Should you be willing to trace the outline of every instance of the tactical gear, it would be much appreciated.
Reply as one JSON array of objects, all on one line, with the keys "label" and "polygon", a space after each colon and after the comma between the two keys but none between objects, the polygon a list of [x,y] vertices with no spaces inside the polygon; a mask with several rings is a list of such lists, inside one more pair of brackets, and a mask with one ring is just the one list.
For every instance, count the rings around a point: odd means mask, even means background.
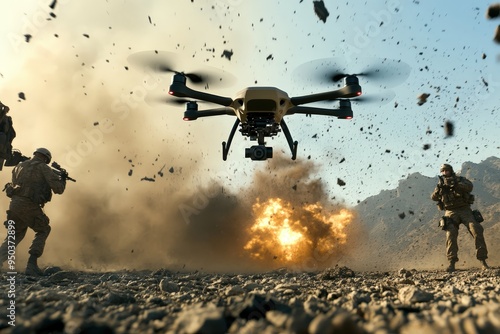
[{"label": "tactical gear", "polygon": [[455,267],[455,261],[450,261],[448,266],[446,270],[448,272],[454,272],[456,270]]},{"label": "tactical gear", "polygon": [[14,129],[12,120],[10,116],[2,115],[4,116],[0,116],[0,159],[8,159],[12,154],[12,140],[16,137],[16,133]]},{"label": "tactical gear", "polygon": [[12,182],[9,182],[5,184],[3,191],[5,191],[7,197],[12,198],[16,193],[17,188],[13,186]]},{"label": "tactical gear", "polygon": [[446,170],[448,170],[452,172],[450,173],[454,173],[454,171],[451,165],[447,164],[442,164],[440,168],[440,172],[442,172]]},{"label": "tactical gear", "polygon": [[482,223],[484,220],[483,216],[482,215],[479,210],[473,210],[472,213],[476,222],[478,223]]},{"label": "tactical gear", "polygon": [[34,153],[39,153],[43,155],[48,158],[48,162],[46,163],[50,163],[51,159],[52,161],[52,156],[49,150],[45,148],[37,148]]},{"label": "tactical gear", "polygon": [[467,179],[463,177],[451,176],[453,177],[440,177],[439,182],[435,190],[431,196],[432,200],[443,203],[446,210],[456,209],[463,207],[469,207],[470,203],[474,201],[474,197],[470,192],[472,191],[473,187],[472,183]]},{"label": "tactical gear", "polygon": [[438,227],[442,228],[441,229],[446,231],[449,225],[452,224],[453,224],[453,219],[449,217],[445,216],[442,216],[439,222]]},{"label": "tactical gear", "polygon": [[490,268],[486,262],[486,260],[481,260],[482,268],[484,270],[488,269]]},{"label": "tactical gear", "polygon": [[[23,240],[29,227],[36,233],[29,251],[29,254],[37,258],[43,254],[46,241],[51,231],[49,219],[42,210],[41,204],[50,199],[52,192],[56,194],[62,194],[65,189],[66,182],[61,180],[59,176],[55,174],[51,168],[39,158],[35,156],[31,159],[22,162],[15,167],[12,172],[12,184],[16,187],[20,187],[15,192],[10,202],[9,208],[7,211],[7,219],[15,222],[15,244],[16,246]],[[27,272],[36,274],[40,273],[36,264],[33,259],[27,268]],[[13,243],[6,237],[0,247],[0,254],[6,254],[9,243]]]}]

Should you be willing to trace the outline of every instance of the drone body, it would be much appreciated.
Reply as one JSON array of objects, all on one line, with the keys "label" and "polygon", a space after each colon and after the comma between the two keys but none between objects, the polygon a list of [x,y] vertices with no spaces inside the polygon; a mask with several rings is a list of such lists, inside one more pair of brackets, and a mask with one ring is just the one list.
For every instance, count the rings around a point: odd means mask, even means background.
[{"label": "drone body", "polygon": [[[290,97],[286,92],[274,87],[249,87],[240,91],[232,98],[210,94],[192,89],[186,86],[186,74],[177,72],[173,77],[172,83],[169,89],[169,94],[178,97],[185,97],[217,104],[223,107],[198,111],[198,103],[194,101],[186,101],[186,110],[184,114],[184,120],[191,121],[201,117],[224,115],[236,116],[236,120],[230,133],[228,141],[222,143],[223,160],[226,160],[232,140],[236,131],[240,125],[240,132],[251,140],[256,140],[257,144],[245,150],[245,157],[255,160],[265,160],[272,157],[272,147],[266,147],[265,138],[277,135],[280,131],[284,133],[292,153],[292,160],[296,159],[298,141],[293,141],[283,116],[295,114],[308,114],[332,116],[342,119],[350,119],[353,115],[349,98],[361,96],[361,88],[358,79],[355,75],[345,75],[345,86],[337,90],[314,94],[295,97]],[[301,105],[305,104],[330,100],[339,100],[340,104],[338,109],[319,108]]]}]

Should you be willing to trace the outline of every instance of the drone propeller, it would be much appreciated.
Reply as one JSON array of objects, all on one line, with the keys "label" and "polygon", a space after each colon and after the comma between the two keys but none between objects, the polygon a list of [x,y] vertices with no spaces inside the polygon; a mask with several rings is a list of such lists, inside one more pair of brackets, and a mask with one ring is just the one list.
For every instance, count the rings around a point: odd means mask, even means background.
[{"label": "drone propeller", "polygon": [[182,62],[180,55],[170,52],[153,50],[155,51],[145,51],[132,54],[128,57],[128,61],[132,64],[149,70],[154,72],[165,73],[172,73],[181,74],[190,80],[193,84],[210,85],[210,86],[215,85],[219,86],[228,85],[235,81],[235,77],[224,71],[215,69],[205,65],[206,71],[186,72],[178,70],[174,64]]},{"label": "drone propeller", "polygon": [[361,96],[350,99],[351,102],[360,103],[367,103],[380,105],[384,105],[388,103],[393,100],[396,96],[396,94],[392,91],[385,91],[384,93],[368,94],[361,95]]},{"label": "drone propeller", "polygon": [[178,98],[174,98],[169,95],[167,96],[158,96],[148,97],[146,98],[146,102],[151,105],[154,104],[160,104],[179,105],[183,105],[190,102],[203,103],[209,103],[204,101],[192,99]]},{"label": "drone propeller", "polygon": [[365,77],[370,84],[370,82],[388,87],[394,87],[404,82],[409,76],[411,69],[409,65],[398,60],[389,59],[367,58],[356,58],[351,61],[355,67],[360,67],[361,64],[372,64],[364,67],[363,71],[349,72],[341,65],[346,60],[335,58],[325,58],[311,61],[300,66],[294,71],[294,75],[300,78],[305,78],[311,81],[321,84],[336,83],[344,78],[348,76],[354,76]]}]

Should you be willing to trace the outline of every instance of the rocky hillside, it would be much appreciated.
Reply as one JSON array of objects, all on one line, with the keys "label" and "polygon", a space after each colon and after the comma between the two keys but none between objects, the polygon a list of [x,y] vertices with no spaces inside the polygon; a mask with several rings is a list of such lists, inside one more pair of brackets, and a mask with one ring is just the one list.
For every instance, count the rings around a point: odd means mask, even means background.
[{"label": "rocky hillside", "polygon": [[[351,255],[350,263],[354,263],[361,268],[386,270],[406,267],[438,269],[446,264],[445,249],[445,233],[436,226],[443,212],[438,210],[430,197],[438,178],[427,177],[415,172],[400,182],[396,189],[383,191],[377,195],[366,199],[356,207],[364,235]],[[478,164],[467,162],[456,173],[470,179],[474,184],[473,192],[476,196],[476,202],[472,207],[479,209],[484,217],[485,238],[489,249],[489,262],[496,266],[500,261],[500,209],[500,158],[491,157]],[[466,228],[462,225],[459,236],[459,267],[464,268],[478,266],[475,254],[473,241]]]}]

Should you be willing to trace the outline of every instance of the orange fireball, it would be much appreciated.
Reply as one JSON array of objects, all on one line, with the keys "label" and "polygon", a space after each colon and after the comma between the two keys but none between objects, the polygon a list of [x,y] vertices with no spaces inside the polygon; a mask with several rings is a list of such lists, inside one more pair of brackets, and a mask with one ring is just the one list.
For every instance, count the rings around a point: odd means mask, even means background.
[{"label": "orange fireball", "polygon": [[244,247],[253,259],[260,260],[272,259],[280,264],[297,264],[312,259],[318,261],[323,260],[334,254],[341,244],[345,244],[347,236],[345,230],[346,226],[350,223],[353,217],[352,213],[345,209],[327,213],[320,203],[306,204],[295,206],[282,198],[271,198],[261,204],[259,198],[253,207],[255,222],[249,229],[250,239]]}]

